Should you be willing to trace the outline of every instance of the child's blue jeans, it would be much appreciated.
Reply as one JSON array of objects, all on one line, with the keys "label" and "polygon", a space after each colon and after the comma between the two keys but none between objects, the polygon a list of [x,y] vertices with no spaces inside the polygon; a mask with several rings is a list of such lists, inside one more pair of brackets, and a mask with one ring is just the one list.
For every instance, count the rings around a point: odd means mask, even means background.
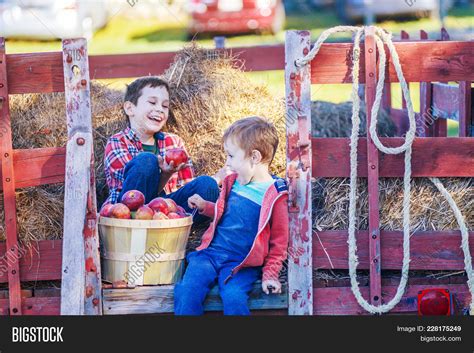
[{"label": "child's blue jeans", "polygon": [[[120,201],[124,193],[130,190],[139,190],[144,194],[146,203],[159,196],[172,199],[189,213],[192,213],[192,209],[188,205],[187,200],[191,195],[198,194],[207,201],[216,202],[219,195],[219,188],[215,179],[209,176],[201,176],[186,184],[173,193],[167,194],[163,191],[159,194],[158,187],[161,174],[161,170],[159,167],[157,156],[152,153],[146,152],[141,152],[136,156],[125,166],[123,186],[119,198]],[[196,225],[209,219],[207,217],[196,213],[193,220]]]},{"label": "child's blue jeans", "polygon": [[224,283],[225,279],[229,276],[232,269],[241,262],[228,262],[225,256],[209,249],[205,249],[191,253],[187,256],[188,264],[186,271],[182,280],[176,284],[174,291],[174,309],[175,315],[203,315],[203,306],[206,296],[217,281],[224,309],[224,315],[249,315],[248,298],[249,293],[253,287],[253,283],[261,277],[261,267],[253,267],[243,268],[238,272],[226,283]]}]

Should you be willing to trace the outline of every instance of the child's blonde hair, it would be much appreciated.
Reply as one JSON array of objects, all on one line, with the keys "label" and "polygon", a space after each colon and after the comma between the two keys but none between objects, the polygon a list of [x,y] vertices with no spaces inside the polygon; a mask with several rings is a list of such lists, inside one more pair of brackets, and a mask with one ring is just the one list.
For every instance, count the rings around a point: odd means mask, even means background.
[{"label": "child's blonde hair", "polygon": [[235,122],[225,130],[223,137],[223,141],[232,138],[245,153],[246,157],[250,157],[252,150],[258,150],[262,156],[262,163],[271,163],[277,150],[278,144],[279,142],[278,133],[274,125],[269,121],[263,118],[256,116],[252,116],[239,120]]}]

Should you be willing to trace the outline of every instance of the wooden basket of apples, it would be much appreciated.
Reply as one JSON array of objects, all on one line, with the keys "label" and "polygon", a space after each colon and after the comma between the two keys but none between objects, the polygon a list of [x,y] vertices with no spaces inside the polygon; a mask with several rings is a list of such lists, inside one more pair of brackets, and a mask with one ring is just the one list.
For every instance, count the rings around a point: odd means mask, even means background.
[{"label": "wooden basket of apples", "polygon": [[171,199],[157,197],[145,205],[145,197],[140,191],[132,190],[124,194],[120,203],[105,205],[100,212],[99,221],[99,231],[101,244],[102,272],[103,280],[110,282],[124,282],[130,287],[141,285],[171,284],[176,282],[181,278],[183,271],[186,246],[193,221],[191,215],[187,213]]}]

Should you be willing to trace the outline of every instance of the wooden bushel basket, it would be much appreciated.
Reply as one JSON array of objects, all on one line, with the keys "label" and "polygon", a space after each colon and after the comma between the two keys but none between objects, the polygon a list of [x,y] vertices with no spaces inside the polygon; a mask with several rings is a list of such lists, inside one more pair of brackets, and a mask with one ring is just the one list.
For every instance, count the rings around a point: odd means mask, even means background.
[{"label": "wooden bushel basket", "polygon": [[99,231],[101,244],[102,274],[103,280],[110,282],[123,281],[130,287],[141,285],[174,284],[182,277],[186,247],[192,223],[192,216],[186,218],[163,220],[134,220],[99,217]]}]

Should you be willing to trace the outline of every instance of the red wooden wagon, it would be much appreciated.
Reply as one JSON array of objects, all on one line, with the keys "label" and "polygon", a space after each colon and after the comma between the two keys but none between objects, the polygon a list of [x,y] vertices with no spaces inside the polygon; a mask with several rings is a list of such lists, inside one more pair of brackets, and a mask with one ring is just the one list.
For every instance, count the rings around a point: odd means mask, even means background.
[{"label": "red wooden wagon", "polygon": [[[163,73],[176,53],[163,53],[87,56],[85,40],[64,40],[62,52],[6,55],[3,39],[0,48],[0,133],[1,171],[7,241],[0,245],[1,264],[8,270],[0,273],[0,282],[9,282],[9,299],[0,299],[0,314],[114,314],[172,312],[172,287],[166,286],[129,289],[101,289],[98,247],[89,88],[89,79],[133,77]],[[291,195],[289,208],[291,228],[290,256],[287,287],[281,296],[263,297],[258,289],[253,292],[250,304],[252,309],[278,309],[276,313],[303,314],[353,314],[361,312],[348,287],[321,287],[311,279],[313,268],[324,269],[331,268],[324,251],[329,252],[334,268],[347,269],[346,231],[318,232],[320,242],[312,242],[310,177],[348,177],[348,139],[319,139],[310,137],[309,91],[311,83],[350,83],[348,54],[353,46],[349,43],[325,44],[309,69],[297,73],[293,65],[294,59],[310,48],[309,32],[288,32],[286,47],[280,45],[231,49],[244,62],[246,70],[281,70],[286,68],[287,97],[300,89],[299,99],[288,108],[294,112],[288,115],[288,177]],[[422,82],[422,112],[434,108],[459,118],[461,137],[446,139],[442,121],[434,132],[427,131],[425,136],[440,136],[417,139],[414,145],[414,177],[437,176],[474,177],[474,155],[473,127],[470,84],[474,77],[472,57],[473,42],[401,42],[396,44],[408,82]],[[66,147],[28,150],[13,150],[9,115],[8,94],[59,92],[66,91],[68,142]],[[66,182],[64,236],[62,240],[36,242],[36,250],[24,254],[18,246],[15,199],[15,189],[44,184]],[[378,232],[378,219],[371,217],[370,232],[358,232],[361,267],[371,271],[370,287],[363,288],[363,294],[383,299],[380,270],[400,268],[400,232]],[[459,249],[459,231],[420,233],[412,245],[414,250],[412,269],[463,269],[461,253]],[[380,158],[367,139],[359,139],[362,164],[358,173],[374,185],[379,176],[399,177],[403,170],[400,158],[391,156]],[[373,101],[375,58],[370,52],[370,39],[365,49],[366,61],[362,57],[361,82],[366,84],[368,109]],[[62,280],[61,291],[21,292],[21,281]],[[418,290],[430,286],[423,282],[409,287],[404,299],[395,312],[416,312],[414,297]],[[470,299],[464,284],[445,286],[454,292],[460,308]],[[441,259],[439,253],[430,253],[426,261],[426,244],[433,242],[443,248],[449,259]],[[433,60],[424,60],[422,69],[406,65],[422,53]],[[390,109],[402,133],[405,111]],[[207,304],[207,310],[219,310],[221,306],[214,291]],[[448,93],[463,97],[458,106],[439,98]],[[460,81],[459,88],[429,83],[430,81]],[[373,188],[369,211],[374,215],[379,211]],[[387,296],[391,297],[394,285],[383,286]],[[397,81],[391,70],[387,83]],[[393,138],[384,143],[399,144],[399,139]],[[368,169],[367,160],[376,165],[376,169]],[[430,151],[421,158],[418,151]],[[435,160],[438,168],[431,168]],[[374,231],[377,237],[369,237]]]}]

